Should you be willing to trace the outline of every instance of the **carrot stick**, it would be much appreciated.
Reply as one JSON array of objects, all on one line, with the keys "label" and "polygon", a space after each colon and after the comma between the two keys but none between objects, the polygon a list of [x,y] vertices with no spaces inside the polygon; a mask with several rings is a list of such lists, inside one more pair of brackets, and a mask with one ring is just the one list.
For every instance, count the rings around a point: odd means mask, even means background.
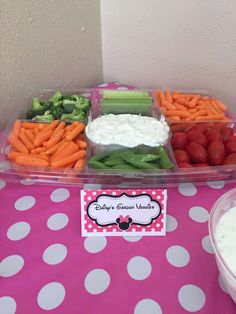
[{"label": "carrot stick", "polygon": [[195,107],[198,102],[200,99],[200,95],[198,94],[194,96],[190,102],[189,105],[190,109],[191,108]]},{"label": "carrot stick", "polygon": [[178,116],[173,116],[169,117],[169,120],[179,121],[182,119]]},{"label": "carrot stick", "polygon": [[44,167],[49,166],[49,162],[48,161],[38,157],[27,155],[22,154],[17,156],[16,155],[15,162],[18,164],[28,166],[37,166]]},{"label": "carrot stick", "polygon": [[52,122],[45,127],[42,131],[43,132],[50,130],[54,130],[57,126],[59,124],[60,120],[53,120]]},{"label": "carrot stick", "polygon": [[27,129],[31,129],[38,128],[38,123],[28,122],[23,122],[22,125],[23,128]]},{"label": "carrot stick", "polygon": [[62,144],[60,149],[53,155],[51,159],[52,161],[62,159],[72,154],[73,154],[79,150],[78,145],[72,141],[70,143],[66,142],[63,144]]},{"label": "carrot stick", "polygon": [[44,147],[37,147],[35,150],[36,153],[41,153],[46,151],[46,148]]},{"label": "carrot stick", "polygon": [[69,164],[85,157],[86,153],[86,151],[85,150],[81,150],[73,154],[68,156],[61,159],[52,161],[51,166],[56,168],[63,167]]},{"label": "carrot stick", "polygon": [[40,132],[41,131],[37,128],[35,128],[34,127],[33,132],[35,136],[39,134]]},{"label": "carrot stick", "polygon": [[161,105],[162,106],[166,108],[168,110],[176,110],[177,109],[176,106],[166,100],[167,101],[163,101]]},{"label": "carrot stick", "polygon": [[29,151],[35,148],[34,146],[28,138],[25,133],[26,132],[21,131],[19,134],[19,138],[22,142],[27,148]]},{"label": "carrot stick", "polygon": [[206,111],[204,110],[200,110],[196,112],[191,114],[190,116],[185,119],[185,121],[188,121],[195,120],[196,117],[205,115],[206,113]]},{"label": "carrot stick", "polygon": [[177,103],[179,102],[174,102],[173,104],[176,108],[178,110],[184,111],[188,111],[188,109],[182,104]]},{"label": "carrot stick", "polygon": [[216,104],[222,111],[226,111],[227,109],[226,105],[224,103],[217,99],[213,99],[213,100]]},{"label": "carrot stick", "polygon": [[191,99],[195,97],[197,95],[195,94],[180,93],[176,94],[173,94],[172,96],[173,100],[180,98],[190,98]]},{"label": "carrot stick", "polygon": [[47,141],[49,139],[53,132],[51,129],[46,130],[46,129],[40,132],[40,133],[36,135],[34,142],[34,146],[37,147],[41,146],[43,142]]},{"label": "carrot stick", "polygon": [[15,150],[22,153],[27,153],[25,154],[29,153],[29,151],[25,145],[17,138],[14,136],[10,136],[8,140],[9,142]]},{"label": "carrot stick", "polygon": [[64,129],[65,125],[65,122],[60,122],[56,128],[54,130],[52,136],[59,131],[59,130]]},{"label": "carrot stick", "polygon": [[201,116],[196,117],[196,121],[200,121],[211,120],[220,120],[224,119],[224,115],[214,114],[215,115],[211,114],[213,115]]},{"label": "carrot stick", "polygon": [[70,141],[77,137],[84,129],[84,127],[85,127],[83,123],[78,123],[80,124],[76,126],[70,133],[70,134],[67,135],[66,138],[67,141]]},{"label": "carrot stick", "polygon": [[159,102],[160,106],[166,99],[164,94],[162,90],[157,90],[159,101],[160,99],[160,104]]},{"label": "carrot stick", "polygon": [[32,130],[28,129],[26,129],[25,132],[26,135],[33,145],[35,137],[35,136]]},{"label": "carrot stick", "polygon": [[49,123],[38,123],[38,128],[41,132],[44,128],[45,129],[46,126],[47,128],[48,124]]},{"label": "carrot stick", "polygon": [[180,104],[185,105],[186,101],[186,99],[184,98],[179,98],[175,99],[176,102]]},{"label": "carrot stick", "polygon": [[18,137],[21,127],[21,121],[20,120],[16,120],[14,124],[12,134],[13,136]]},{"label": "carrot stick", "polygon": [[87,148],[87,144],[86,141],[82,140],[78,140],[80,139],[76,140],[75,142],[79,147],[79,149],[86,149]]},{"label": "carrot stick", "polygon": [[169,89],[167,89],[166,92],[166,99],[171,105],[173,102],[173,101],[171,93]]},{"label": "carrot stick", "polygon": [[74,170],[75,169],[80,171],[83,170],[85,163],[85,159],[84,158],[82,159],[78,159],[74,166]]},{"label": "carrot stick", "polygon": [[64,129],[60,129],[58,130],[56,131],[58,132],[53,133],[48,141],[43,143],[43,146],[49,148],[50,148],[57,144],[62,138],[64,134]]},{"label": "carrot stick", "polygon": [[65,139],[62,139],[60,142],[49,148],[44,152],[47,154],[52,154],[57,151],[57,150],[65,141]]},{"label": "carrot stick", "polygon": [[167,111],[166,115],[168,116],[166,117],[177,116],[178,116],[182,118],[186,118],[191,114],[188,112],[176,110],[174,111],[168,110],[170,111]]}]

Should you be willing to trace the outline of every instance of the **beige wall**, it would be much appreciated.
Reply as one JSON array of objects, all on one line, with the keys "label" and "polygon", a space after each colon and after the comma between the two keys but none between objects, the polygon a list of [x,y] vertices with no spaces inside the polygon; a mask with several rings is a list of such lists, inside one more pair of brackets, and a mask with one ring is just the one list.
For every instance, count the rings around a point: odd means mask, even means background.
[{"label": "beige wall", "polygon": [[131,84],[140,87],[170,86],[176,88],[201,88],[208,89],[224,97],[236,112],[236,0],[118,0],[101,0],[103,51],[103,68],[105,81],[113,80]]},{"label": "beige wall", "polygon": [[37,94],[40,89],[51,88],[57,88],[66,89],[76,87],[90,87],[102,81],[101,33],[100,24],[100,0],[0,0],[0,107],[1,111],[0,118],[0,123],[2,127],[8,117],[14,113],[16,107],[20,107],[30,100],[32,95]]}]

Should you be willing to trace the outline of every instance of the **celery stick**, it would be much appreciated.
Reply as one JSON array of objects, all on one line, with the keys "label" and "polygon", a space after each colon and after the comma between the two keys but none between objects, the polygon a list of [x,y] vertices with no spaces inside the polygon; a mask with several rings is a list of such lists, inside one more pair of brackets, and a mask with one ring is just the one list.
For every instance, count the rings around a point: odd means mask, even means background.
[{"label": "celery stick", "polygon": [[110,105],[121,105],[123,106],[128,105],[126,106],[133,105],[148,105],[152,103],[152,99],[151,98],[147,99],[149,98],[145,99],[104,99],[100,102],[103,104]]},{"label": "celery stick", "polygon": [[101,92],[103,93],[102,94],[104,99],[145,99],[150,98],[150,96],[148,92],[132,91],[113,91],[105,90]]}]

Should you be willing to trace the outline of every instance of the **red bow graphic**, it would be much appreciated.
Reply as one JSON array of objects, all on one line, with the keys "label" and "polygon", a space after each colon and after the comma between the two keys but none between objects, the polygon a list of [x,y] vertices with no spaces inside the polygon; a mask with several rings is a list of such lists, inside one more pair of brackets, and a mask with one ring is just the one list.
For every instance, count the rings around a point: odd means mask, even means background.
[{"label": "red bow graphic", "polygon": [[125,216],[125,217],[121,215],[119,216],[120,222],[118,223],[123,223],[124,222],[128,223],[129,221],[129,215]]}]

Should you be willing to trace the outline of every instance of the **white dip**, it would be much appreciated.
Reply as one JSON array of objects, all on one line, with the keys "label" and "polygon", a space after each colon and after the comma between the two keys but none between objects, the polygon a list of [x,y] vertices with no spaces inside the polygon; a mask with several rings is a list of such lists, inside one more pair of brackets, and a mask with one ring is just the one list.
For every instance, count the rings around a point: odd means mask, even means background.
[{"label": "white dip", "polygon": [[120,114],[116,115],[112,114],[108,114],[99,117],[88,123],[88,124],[85,130],[87,137],[93,142],[97,144],[107,145],[114,144],[123,146],[128,147],[135,147],[143,144],[148,146],[155,147],[161,145],[166,144],[169,134],[169,128],[163,117],[159,120],[151,117],[128,114]]},{"label": "white dip", "polygon": [[215,232],[215,237],[217,245],[218,248],[226,264],[231,271],[236,275],[236,206],[227,211],[220,219],[216,227]]}]

